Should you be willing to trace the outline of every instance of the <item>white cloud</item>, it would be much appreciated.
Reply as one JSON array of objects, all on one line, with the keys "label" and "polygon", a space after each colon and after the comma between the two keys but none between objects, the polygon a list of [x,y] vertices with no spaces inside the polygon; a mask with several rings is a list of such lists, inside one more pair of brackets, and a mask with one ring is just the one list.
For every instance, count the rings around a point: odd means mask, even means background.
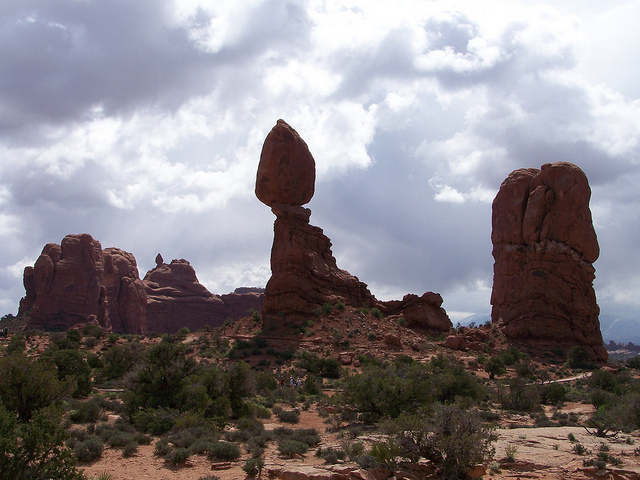
[{"label": "white cloud", "polygon": [[[601,243],[597,286],[608,309],[633,301],[629,290],[614,279],[640,269],[637,221],[640,139],[639,70],[632,61],[638,43],[634,20],[640,1],[593,2],[473,1],[458,2],[323,0],[162,1],[64,2],[60,0],[34,0],[30,2],[5,2],[0,8],[0,62],[8,73],[0,78],[0,223],[4,241],[0,268],[18,270],[48,242],[60,242],[65,234],[87,231],[104,243],[131,250],[142,265],[151,262],[159,249],[166,258],[188,258],[208,288],[220,294],[242,284],[263,285],[267,277],[273,215],[253,197],[255,174],[263,140],[278,118],[286,119],[306,140],[317,163],[318,177],[312,220],[330,232],[339,264],[369,283],[382,298],[408,291],[442,290],[446,308],[458,312],[487,312],[491,273],[490,203],[501,182],[512,170],[558,160],[574,161],[588,174],[592,186],[594,219]],[[23,288],[11,274],[0,280],[1,304],[16,303]]]}]

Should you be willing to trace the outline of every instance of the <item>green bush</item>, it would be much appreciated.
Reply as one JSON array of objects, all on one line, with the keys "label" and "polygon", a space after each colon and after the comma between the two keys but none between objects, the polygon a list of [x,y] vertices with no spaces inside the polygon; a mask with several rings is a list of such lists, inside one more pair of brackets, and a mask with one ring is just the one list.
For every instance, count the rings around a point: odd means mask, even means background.
[{"label": "green bush", "polygon": [[264,467],[264,460],[260,457],[255,457],[248,459],[242,467],[242,470],[246,473],[248,477],[253,478],[260,476],[261,472]]},{"label": "green bush", "polygon": [[278,451],[283,455],[287,457],[291,458],[297,455],[302,455],[308,451],[309,445],[301,441],[297,440],[290,439],[280,441],[278,445]]},{"label": "green bush", "polygon": [[71,379],[59,380],[56,366],[48,362],[33,360],[29,358],[22,352],[18,352],[0,358],[0,404],[4,404],[7,409],[17,414],[20,421],[29,421],[35,412],[52,404],[59,404],[62,398],[75,390],[75,382]]},{"label": "green bush", "polygon": [[165,460],[174,465],[184,465],[188,460],[190,456],[189,451],[185,448],[176,448],[169,453],[165,456]]},{"label": "green bush", "polygon": [[437,405],[431,415],[416,414],[412,415],[403,414],[396,419],[383,423],[383,429],[394,437],[400,449],[400,455],[415,461],[422,457],[431,461],[439,468],[442,479],[465,479],[467,470],[495,453],[492,444],[496,439],[492,428],[483,425],[478,414],[470,410],[454,405]]},{"label": "green bush", "polygon": [[8,480],[28,480],[53,478],[63,480],[84,480],[84,475],[76,467],[76,459],[71,450],[64,443],[68,435],[62,423],[62,410],[52,406],[30,411],[29,421],[21,422],[14,412],[8,410],[0,402],[0,478]]},{"label": "green bush", "polygon": [[295,410],[282,410],[276,415],[280,421],[287,423],[295,424],[299,422],[300,413]]},{"label": "green bush", "polygon": [[90,462],[101,458],[104,447],[103,443],[100,438],[94,435],[92,435],[83,441],[76,442],[73,448],[73,452],[78,461],[83,462]]},{"label": "green bush", "polygon": [[208,454],[211,458],[222,461],[230,461],[238,459],[241,455],[240,447],[234,443],[222,441],[218,441],[211,444],[209,449]]}]

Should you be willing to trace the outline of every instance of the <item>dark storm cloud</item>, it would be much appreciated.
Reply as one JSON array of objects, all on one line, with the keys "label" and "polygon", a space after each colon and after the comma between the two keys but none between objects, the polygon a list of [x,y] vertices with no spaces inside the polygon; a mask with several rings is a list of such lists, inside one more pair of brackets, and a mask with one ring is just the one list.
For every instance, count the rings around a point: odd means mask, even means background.
[{"label": "dark storm cloud", "polygon": [[[216,52],[208,52],[191,39],[191,25],[179,24],[169,17],[169,2],[152,0],[130,1],[126,0],[73,2],[62,0],[45,0],[15,3],[4,2],[0,12],[0,64],[3,68],[0,81],[0,134],[9,135],[25,127],[86,119],[94,108],[101,115],[127,114],[142,108],[157,108],[174,110],[190,98],[208,93],[221,82],[219,71],[228,66],[240,66],[266,50],[287,45],[304,46],[307,27],[304,11],[297,4],[282,2],[265,2],[252,11],[248,9],[245,23],[231,27],[238,31],[237,40]],[[210,19],[201,11],[191,22],[207,25]]]}]

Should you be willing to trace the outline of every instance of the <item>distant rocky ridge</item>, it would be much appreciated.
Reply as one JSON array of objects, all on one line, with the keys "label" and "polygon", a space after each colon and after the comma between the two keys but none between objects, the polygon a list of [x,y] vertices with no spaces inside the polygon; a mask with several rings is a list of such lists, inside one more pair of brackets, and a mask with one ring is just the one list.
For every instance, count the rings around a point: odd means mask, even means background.
[{"label": "distant rocky ridge", "polygon": [[491,299],[493,323],[498,325],[507,338],[541,346],[562,345],[582,345],[599,361],[607,360],[598,318],[599,311],[593,286],[595,271],[593,264],[599,255],[599,248],[589,209],[591,191],[585,174],[575,165],[564,162],[543,165],[540,169],[522,169],[512,172],[502,184],[493,204],[492,219],[492,236],[494,263],[494,281]]},{"label": "distant rocky ridge", "polygon": [[199,283],[193,268],[187,260],[174,260],[169,264],[164,263],[160,254],[156,259],[157,265],[140,281],[136,260],[132,254],[117,248],[102,249],[100,243],[88,234],[67,235],[59,245],[53,243],[46,245],[33,267],[26,267],[24,273],[25,297],[21,300],[18,316],[29,316],[27,328],[39,328],[49,330],[65,330],[76,324],[93,323],[113,332],[143,334],[150,332],[173,333],[183,326],[195,331],[208,325],[213,327],[221,324],[228,318],[236,318],[246,314],[250,309],[261,310],[263,294],[259,289],[247,289],[220,296],[211,293]]},{"label": "distant rocky ridge", "polygon": [[266,286],[262,311],[263,321],[268,328],[277,328],[288,323],[294,323],[310,315],[325,303],[334,304],[339,302],[354,307],[378,307],[381,311],[403,314],[410,325],[423,327],[434,330],[447,331],[452,325],[442,306],[442,298],[437,294],[428,292],[421,297],[409,294],[401,301],[381,303],[372,295],[367,286],[355,276],[339,268],[331,250],[331,242],[319,227],[309,225],[311,210],[301,207],[313,198],[315,186],[315,162],[306,144],[296,131],[283,120],[279,120],[265,139],[257,172],[255,193],[258,199],[271,208],[276,217],[274,225],[274,240],[271,253],[271,265],[272,275]]}]

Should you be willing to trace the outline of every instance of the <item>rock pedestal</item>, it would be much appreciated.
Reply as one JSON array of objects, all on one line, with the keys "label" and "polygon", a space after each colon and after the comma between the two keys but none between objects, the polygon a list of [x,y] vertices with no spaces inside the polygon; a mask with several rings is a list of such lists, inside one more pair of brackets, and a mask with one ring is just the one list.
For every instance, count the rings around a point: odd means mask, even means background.
[{"label": "rock pedestal", "polygon": [[599,311],[593,287],[595,270],[592,264],[598,258],[599,249],[589,210],[590,189],[585,174],[575,165],[563,162],[542,165],[541,169],[523,169],[512,172],[502,184],[493,204],[492,221],[492,236],[494,263],[494,281],[491,299],[492,309],[492,322],[498,324],[506,337],[544,346],[582,345],[597,361],[606,361],[607,353],[604,347],[598,317]]},{"label": "rock pedestal", "polygon": [[310,315],[325,303],[334,304],[340,302],[353,307],[378,307],[386,313],[404,314],[411,325],[446,331],[451,327],[451,323],[442,307],[442,297],[429,292],[421,297],[409,295],[399,302],[379,302],[371,293],[366,285],[348,272],[339,268],[331,250],[331,242],[319,227],[309,225],[311,210],[301,207],[311,200],[314,192],[315,172],[315,162],[306,144],[294,129],[282,120],[278,120],[276,125],[267,136],[262,151],[256,179],[256,196],[271,209],[276,216],[271,261],[272,275],[265,290],[262,314],[266,327],[276,327],[296,322]]},{"label": "rock pedestal", "polygon": [[315,177],[315,162],[306,144],[295,130],[282,120],[278,120],[276,125],[270,132],[264,142],[256,179],[256,197],[271,208],[277,218],[274,225],[274,241],[271,253],[271,265],[272,275],[266,286],[262,314],[266,324],[278,325],[297,321],[300,316],[307,316],[324,303],[335,303],[339,301],[352,306],[371,306],[377,303],[365,284],[349,273],[338,268],[331,251],[331,242],[319,228],[309,224],[311,210],[301,207],[310,201],[314,193]]}]

